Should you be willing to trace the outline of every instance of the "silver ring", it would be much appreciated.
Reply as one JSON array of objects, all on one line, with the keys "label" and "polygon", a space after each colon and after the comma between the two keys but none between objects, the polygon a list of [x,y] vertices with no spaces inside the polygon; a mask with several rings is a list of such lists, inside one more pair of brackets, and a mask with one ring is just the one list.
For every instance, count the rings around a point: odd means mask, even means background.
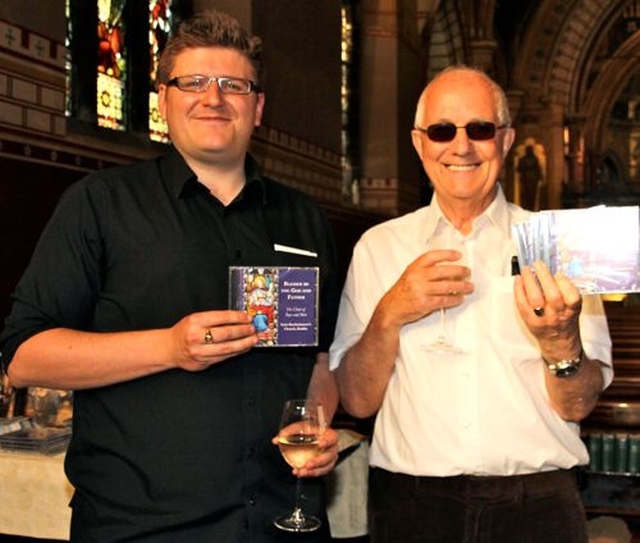
[{"label": "silver ring", "polygon": [[212,333],[210,329],[206,329],[206,331],[204,337],[204,341],[207,345],[208,344],[214,343],[214,341]]},{"label": "silver ring", "polygon": [[536,307],[538,308],[534,308],[533,311],[534,312],[536,316],[540,317],[544,316],[544,308],[542,307]]}]

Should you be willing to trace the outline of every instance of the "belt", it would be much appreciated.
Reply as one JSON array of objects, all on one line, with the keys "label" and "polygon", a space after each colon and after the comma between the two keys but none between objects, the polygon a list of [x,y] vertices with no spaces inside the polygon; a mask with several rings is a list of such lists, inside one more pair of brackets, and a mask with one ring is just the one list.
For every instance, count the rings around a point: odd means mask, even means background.
[{"label": "belt", "polygon": [[483,476],[463,475],[442,477],[426,476],[414,476],[398,473],[389,472],[380,468],[372,468],[372,476],[380,477],[408,490],[412,488],[417,491],[426,491],[451,495],[456,495],[466,498],[476,498],[480,499],[512,496],[517,495],[523,496],[541,493],[554,492],[568,485],[576,486],[577,474],[577,469],[561,469],[521,475],[495,476]]}]

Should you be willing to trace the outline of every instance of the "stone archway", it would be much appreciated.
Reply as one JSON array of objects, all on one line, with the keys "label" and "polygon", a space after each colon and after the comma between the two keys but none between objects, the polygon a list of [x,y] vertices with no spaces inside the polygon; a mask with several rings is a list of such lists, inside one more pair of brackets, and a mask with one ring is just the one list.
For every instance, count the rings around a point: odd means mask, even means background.
[{"label": "stone archway", "polygon": [[[614,104],[629,80],[639,70],[636,58],[640,51],[640,36],[637,32],[605,61],[600,58],[602,43],[631,0],[581,0],[571,6],[559,0],[547,0],[541,5],[525,35],[522,61],[514,72],[513,84],[522,94],[522,110],[517,122],[521,127],[519,137],[536,136],[545,142],[549,155],[547,195],[549,207],[562,207],[563,187],[569,187],[577,194],[587,193],[595,187],[599,163],[605,151],[606,134],[609,129],[608,119]],[[554,118],[553,122],[543,121]]]},{"label": "stone archway", "polygon": [[636,33],[620,48],[617,55],[607,61],[594,84],[584,105],[585,122],[584,126],[585,144],[588,149],[596,160],[606,151],[606,132],[608,128],[608,119],[615,102],[626,85],[640,70],[640,33]]}]

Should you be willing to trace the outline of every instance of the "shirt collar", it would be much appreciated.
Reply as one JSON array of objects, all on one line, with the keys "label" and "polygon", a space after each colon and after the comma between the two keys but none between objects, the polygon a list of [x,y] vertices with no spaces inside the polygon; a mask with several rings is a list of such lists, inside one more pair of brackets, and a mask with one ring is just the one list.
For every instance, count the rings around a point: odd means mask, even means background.
[{"label": "shirt collar", "polygon": [[[510,235],[511,227],[507,200],[500,184],[497,187],[496,195],[491,203],[483,213],[474,219],[473,228],[475,232],[481,225],[487,221],[491,223],[501,231]],[[431,238],[441,222],[449,224],[438,202],[437,194],[434,192],[429,206],[432,212],[427,214],[424,223],[423,239],[428,240]]]},{"label": "shirt collar", "polygon": [[498,183],[496,196],[491,204],[483,214],[498,229],[509,236],[511,235],[511,220],[509,212],[509,206],[503,191],[502,186]]},{"label": "shirt collar", "polygon": [[[192,190],[196,185],[196,175],[190,168],[180,153],[172,146],[167,154],[160,159],[159,168],[164,181],[169,189],[177,199],[186,193],[185,191]],[[264,205],[267,197],[265,183],[259,167],[254,158],[248,152],[245,157],[245,172],[246,184],[238,198],[242,198],[244,194],[256,195]]]},{"label": "shirt collar", "polygon": [[175,147],[171,146],[168,153],[159,159],[159,170],[165,184],[172,194],[177,198],[180,196],[188,182],[195,179],[195,174],[189,167]]},{"label": "shirt collar", "polygon": [[245,158],[245,169],[246,185],[242,192],[243,193],[248,193],[250,192],[258,197],[263,205],[267,203],[267,192],[264,178],[256,161],[248,152]]}]

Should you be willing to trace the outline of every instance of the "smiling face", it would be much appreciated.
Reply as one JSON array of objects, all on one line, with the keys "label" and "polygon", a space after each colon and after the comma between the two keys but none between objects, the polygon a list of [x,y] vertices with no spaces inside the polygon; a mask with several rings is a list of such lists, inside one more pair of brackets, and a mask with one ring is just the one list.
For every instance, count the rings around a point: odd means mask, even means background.
[{"label": "smiling face", "polygon": [[[159,86],[159,110],[167,122],[172,142],[187,162],[195,161],[199,163],[234,166],[244,163],[244,159],[254,127],[260,125],[264,103],[264,95],[253,92],[246,95],[222,94],[216,82],[212,82],[208,90],[202,93],[186,92],[173,86],[169,87],[163,84]],[[242,78],[256,81],[256,75],[250,61],[235,49],[223,47],[197,47],[183,50],[175,57],[170,77],[198,74],[209,76],[225,76]]]},{"label": "smiling face", "polygon": [[[413,143],[442,206],[449,208],[464,206],[478,214],[488,207],[495,195],[496,183],[505,158],[514,140],[514,131],[510,127],[496,130],[496,137],[483,141],[471,140],[464,129],[458,129],[453,140],[446,142],[434,142],[422,131],[412,130]],[[436,123],[452,123],[459,127],[473,121],[493,122],[500,127],[503,123],[499,115],[495,92],[490,83],[482,74],[462,69],[448,72],[440,76],[427,86],[421,97],[416,117],[416,125],[424,128]]]}]

